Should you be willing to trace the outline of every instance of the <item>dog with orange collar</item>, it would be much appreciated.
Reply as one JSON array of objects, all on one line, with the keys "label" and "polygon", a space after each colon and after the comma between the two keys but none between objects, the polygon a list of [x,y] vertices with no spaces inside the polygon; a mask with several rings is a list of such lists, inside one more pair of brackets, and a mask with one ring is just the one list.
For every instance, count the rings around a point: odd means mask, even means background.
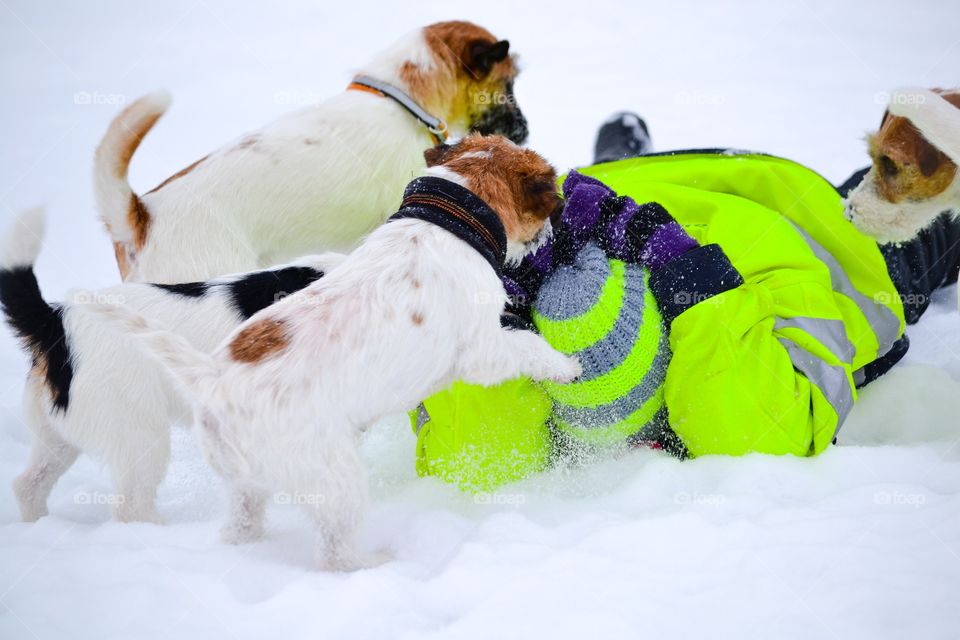
[{"label": "dog with orange collar", "polygon": [[409,33],[362,68],[346,91],[318,105],[307,106],[202,158],[143,195],[135,194],[127,180],[128,164],[140,141],[169,106],[169,96],[161,91],[136,100],[113,121],[98,148],[95,163],[95,189],[100,215],[113,241],[118,266],[124,281],[174,283],[202,280],[226,273],[247,271],[280,263],[296,256],[323,251],[349,252],[360,238],[382,224],[394,210],[406,184],[425,169],[423,152],[449,136],[461,137],[469,131],[503,135],[520,144],[527,136],[526,122],[512,95],[517,67],[506,40],[499,40],[484,28],[468,22],[442,22]]}]

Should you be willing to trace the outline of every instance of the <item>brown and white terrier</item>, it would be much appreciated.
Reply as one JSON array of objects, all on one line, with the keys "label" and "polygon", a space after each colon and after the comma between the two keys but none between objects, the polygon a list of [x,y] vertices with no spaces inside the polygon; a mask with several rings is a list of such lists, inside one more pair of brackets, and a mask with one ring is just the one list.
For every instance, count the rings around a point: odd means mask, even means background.
[{"label": "brown and white terrier", "polygon": [[360,434],[386,415],[410,409],[426,397],[458,380],[489,386],[519,376],[569,383],[581,374],[579,362],[552,349],[538,334],[501,328],[500,315],[507,297],[497,271],[505,260],[516,261],[549,228],[548,219],[561,206],[553,168],[537,154],[500,137],[469,136],[454,146],[428,152],[430,169],[407,187],[401,209],[324,278],[249,318],[210,355],[195,348],[175,334],[155,329],[130,311],[108,306],[101,310],[128,328],[171,372],[185,392],[195,398],[197,424],[208,459],[232,489],[232,508],[222,532],[226,541],[236,543],[260,539],[267,500],[274,491],[297,495],[316,523],[319,541],[317,559],[322,568],[342,570],[364,566],[354,542],[367,507],[367,482],[357,448]]},{"label": "brown and white terrier", "polygon": [[878,131],[867,138],[872,166],[861,183],[848,195],[847,212],[853,222],[860,230],[881,242],[904,242],[913,238],[943,212],[960,210],[960,175],[957,168],[960,163],[960,90],[925,89],[907,89],[893,93]]},{"label": "brown and white terrier", "polygon": [[433,24],[408,34],[365,65],[348,90],[320,104],[307,106],[227,145],[178,172],[147,193],[137,196],[127,181],[128,165],[140,142],[169,105],[171,99],[164,91],[149,95],[132,103],[112,122],[97,150],[95,164],[95,189],[100,215],[113,241],[118,266],[124,281],[166,283],[197,281],[227,273],[248,271],[284,262],[296,256],[330,250],[347,251],[391,214],[407,183],[425,169],[423,152],[448,135],[459,137],[471,131],[487,134],[502,134],[521,144],[527,136],[527,123],[514,98],[513,85],[518,69],[508,43],[473,23],[456,21]]}]

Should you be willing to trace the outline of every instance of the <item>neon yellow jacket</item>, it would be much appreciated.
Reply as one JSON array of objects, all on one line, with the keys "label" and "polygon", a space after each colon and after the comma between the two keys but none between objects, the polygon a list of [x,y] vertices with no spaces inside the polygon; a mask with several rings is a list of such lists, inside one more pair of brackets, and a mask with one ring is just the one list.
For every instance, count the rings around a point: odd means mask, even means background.
[{"label": "neon yellow jacket", "polygon": [[670,424],[692,455],[763,453],[810,455],[821,452],[833,439],[856,400],[855,382],[864,366],[885,355],[904,332],[904,317],[901,302],[876,243],[856,230],[844,217],[841,199],[833,186],[815,172],[788,160],[752,153],[689,152],[634,158],[580,169],[638,202],[657,201],[702,245],[719,244],[743,279],[745,284],[700,302],[695,300],[672,322],[670,340],[673,355],[664,385]]}]

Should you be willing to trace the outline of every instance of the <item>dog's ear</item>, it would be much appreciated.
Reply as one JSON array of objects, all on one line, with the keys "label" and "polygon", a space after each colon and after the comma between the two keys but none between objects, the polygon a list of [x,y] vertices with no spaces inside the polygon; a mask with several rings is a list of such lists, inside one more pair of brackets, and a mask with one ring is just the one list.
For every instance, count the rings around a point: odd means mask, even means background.
[{"label": "dog's ear", "polygon": [[423,154],[427,167],[432,167],[443,164],[448,156],[453,146],[441,143],[431,148],[426,149]]},{"label": "dog's ear", "polygon": [[500,62],[506,59],[509,54],[509,43],[506,39],[492,43],[484,41],[475,42],[470,48],[470,55],[471,59],[468,63],[469,68],[482,77],[488,74],[496,63]]}]

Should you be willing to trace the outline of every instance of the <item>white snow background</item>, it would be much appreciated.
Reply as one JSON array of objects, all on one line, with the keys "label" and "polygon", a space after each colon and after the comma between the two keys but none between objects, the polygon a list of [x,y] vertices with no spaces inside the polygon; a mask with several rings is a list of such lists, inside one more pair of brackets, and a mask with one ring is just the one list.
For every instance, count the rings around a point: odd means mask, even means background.
[{"label": "white snow background", "polygon": [[[175,430],[174,459],[158,500],[166,526],[114,523],[96,498],[111,492],[107,470],[83,457],[52,492],[49,516],[34,524],[21,524],[9,484],[27,462],[30,437],[20,418],[20,395],[28,360],[5,330],[0,335],[0,638],[52,638],[957,638],[960,632],[960,330],[953,287],[909,333],[914,343],[905,363],[865,390],[837,445],[815,459],[753,456],[679,462],[645,450],[576,471],[547,473],[480,500],[414,474],[412,433],[401,418],[379,424],[365,444],[374,498],[363,545],[388,549],[396,559],[375,569],[340,576],[309,570],[312,537],[306,520],[294,507],[272,506],[267,540],[237,549],[217,541],[224,493],[185,429]],[[470,18],[510,41],[524,63],[516,94],[531,123],[530,144],[563,169],[589,162],[595,127],[613,110],[632,107],[648,119],[657,149],[727,146],[762,150],[804,162],[837,183],[867,162],[862,135],[879,124],[885,92],[902,85],[955,86],[960,82],[960,4],[944,0],[745,2],[440,2],[307,1],[252,3],[206,0],[177,2],[0,0],[0,141],[0,222],[29,204],[46,203],[51,223],[37,271],[47,299],[56,300],[72,287],[96,288],[117,282],[111,248],[93,213],[91,152],[121,103],[161,86],[171,90],[176,102],[132,160],[132,184],[141,192],[221,144],[292,108],[342,90],[355,67],[406,30],[441,19]]]}]

